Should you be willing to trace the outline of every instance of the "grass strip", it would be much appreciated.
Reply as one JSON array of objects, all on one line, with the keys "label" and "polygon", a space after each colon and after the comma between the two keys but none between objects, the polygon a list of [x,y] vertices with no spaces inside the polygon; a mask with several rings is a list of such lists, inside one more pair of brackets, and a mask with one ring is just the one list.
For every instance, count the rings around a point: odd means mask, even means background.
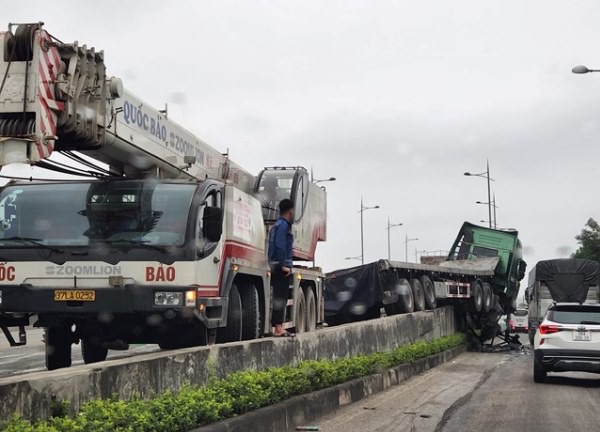
[{"label": "grass strip", "polygon": [[112,399],[93,400],[82,405],[78,413],[71,417],[67,415],[68,407],[64,403],[57,415],[47,420],[33,423],[16,416],[2,426],[2,430],[10,432],[93,432],[116,431],[141,432],[185,432],[197,427],[228,418],[283,401],[294,396],[305,394],[361,377],[385,371],[399,365],[413,363],[419,359],[447,350],[465,343],[465,334],[458,333],[429,341],[421,341],[399,347],[389,351],[332,360],[316,360],[304,361],[297,365],[274,368],[261,371],[247,370],[233,373],[221,379],[212,378],[205,386],[183,388],[177,392],[165,392],[149,400],[135,399],[127,401]]}]

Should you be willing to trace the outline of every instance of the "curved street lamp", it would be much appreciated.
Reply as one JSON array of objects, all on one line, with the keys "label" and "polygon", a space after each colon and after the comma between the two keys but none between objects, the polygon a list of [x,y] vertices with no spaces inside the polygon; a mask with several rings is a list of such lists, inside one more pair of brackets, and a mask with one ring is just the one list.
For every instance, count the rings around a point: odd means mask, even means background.
[{"label": "curved street lamp", "polygon": [[474,173],[466,172],[463,174],[466,176],[479,177],[487,179],[488,202],[489,203],[488,207],[489,219],[489,228],[492,228],[492,208],[491,204],[492,200],[491,195],[491,187],[490,182],[495,180],[490,177],[489,166],[489,159],[486,163],[486,171],[482,173],[472,174]]},{"label": "curved street lamp", "polygon": [[387,227],[388,247],[388,261],[391,261],[391,229],[395,227],[399,227],[404,225],[401,223],[397,223],[393,224],[390,222],[390,218],[388,217]]},{"label": "curved street lamp", "polygon": [[583,74],[596,72],[600,72],[600,69],[590,69],[584,65],[578,65],[572,68],[572,73],[577,74]]},{"label": "curved street lamp", "polygon": [[364,211],[369,210],[380,209],[379,205],[373,206],[364,206],[363,199],[363,197],[361,197],[361,208],[359,212],[361,216],[361,256],[360,254],[361,260],[361,264],[365,265],[364,264],[364,224],[363,217]]},{"label": "curved street lamp", "polygon": [[331,177],[327,179],[321,179],[313,180],[313,183],[317,184],[319,183],[328,182],[332,182],[338,180],[334,177]]}]

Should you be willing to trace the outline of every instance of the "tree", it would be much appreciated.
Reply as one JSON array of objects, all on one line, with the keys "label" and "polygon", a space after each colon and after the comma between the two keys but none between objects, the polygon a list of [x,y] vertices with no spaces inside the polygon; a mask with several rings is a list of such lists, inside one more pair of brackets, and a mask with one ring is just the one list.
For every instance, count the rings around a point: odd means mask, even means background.
[{"label": "tree", "polygon": [[580,246],[579,247],[573,256],[576,258],[582,258],[600,261],[600,225],[594,218],[589,218],[584,228],[579,235],[575,236]]}]

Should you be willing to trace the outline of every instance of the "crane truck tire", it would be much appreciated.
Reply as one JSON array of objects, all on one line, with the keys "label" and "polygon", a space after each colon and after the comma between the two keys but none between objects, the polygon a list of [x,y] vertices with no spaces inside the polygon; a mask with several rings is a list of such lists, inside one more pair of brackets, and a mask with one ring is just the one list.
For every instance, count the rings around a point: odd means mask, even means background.
[{"label": "crane truck tire", "polygon": [[435,292],[434,284],[428,276],[422,276],[420,279],[421,285],[423,289],[425,300],[426,310],[434,310],[437,306],[437,300]]},{"label": "crane truck tire", "polygon": [[45,342],[45,362],[48,370],[57,370],[55,369],[70,367],[72,361],[71,357],[72,335],[71,328],[68,326],[45,327],[45,334],[44,338]]},{"label": "crane truck tire", "polygon": [[492,288],[490,284],[486,282],[485,281],[482,285],[483,293],[483,299],[482,308],[483,312],[488,313],[493,307],[493,292]]},{"label": "crane truck tire", "polygon": [[309,332],[316,330],[317,319],[316,302],[314,293],[312,287],[307,286],[305,291],[306,307],[306,331]]},{"label": "crane truck tire", "polygon": [[221,343],[242,341],[242,309],[241,298],[236,284],[234,283],[231,288],[228,298],[227,325],[218,329],[217,340]]},{"label": "crane truck tire", "polygon": [[306,301],[304,293],[301,287],[298,287],[297,294],[294,303],[294,316],[295,334],[304,333],[306,330],[306,323],[307,315]]},{"label": "crane truck tire", "polygon": [[398,300],[397,304],[399,313],[412,313],[414,310],[414,302],[413,291],[407,279],[401,278],[398,283],[399,293]]},{"label": "crane truck tire", "polygon": [[241,300],[242,314],[242,340],[250,340],[259,338],[261,333],[261,328],[260,309],[258,292],[254,284],[250,283],[242,288],[239,292]]},{"label": "crane truck tire", "polygon": [[470,311],[477,313],[481,312],[483,305],[483,289],[481,284],[478,280],[471,283],[471,296],[469,300]]},{"label": "crane truck tire", "polygon": [[82,338],[81,343],[81,351],[83,360],[85,364],[88,364],[100,362],[106,360],[108,352],[108,348],[95,336],[90,336]]},{"label": "crane truck tire", "polygon": [[413,293],[414,305],[414,311],[421,311],[425,310],[425,298],[423,288],[419,280],[417,279],[410,279],[410,285]]}]

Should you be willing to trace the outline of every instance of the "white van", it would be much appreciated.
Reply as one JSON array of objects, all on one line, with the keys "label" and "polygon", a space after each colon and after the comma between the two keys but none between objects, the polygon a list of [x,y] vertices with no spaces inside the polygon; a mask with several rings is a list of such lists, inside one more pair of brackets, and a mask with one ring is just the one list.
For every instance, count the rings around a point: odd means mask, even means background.
[{"label": "white van", "polygon": [[529,327],[528,310],[524,309],[518,309],[511,314],[510,313],[509,320],[509,329],[511,333],[528,333]]}]

